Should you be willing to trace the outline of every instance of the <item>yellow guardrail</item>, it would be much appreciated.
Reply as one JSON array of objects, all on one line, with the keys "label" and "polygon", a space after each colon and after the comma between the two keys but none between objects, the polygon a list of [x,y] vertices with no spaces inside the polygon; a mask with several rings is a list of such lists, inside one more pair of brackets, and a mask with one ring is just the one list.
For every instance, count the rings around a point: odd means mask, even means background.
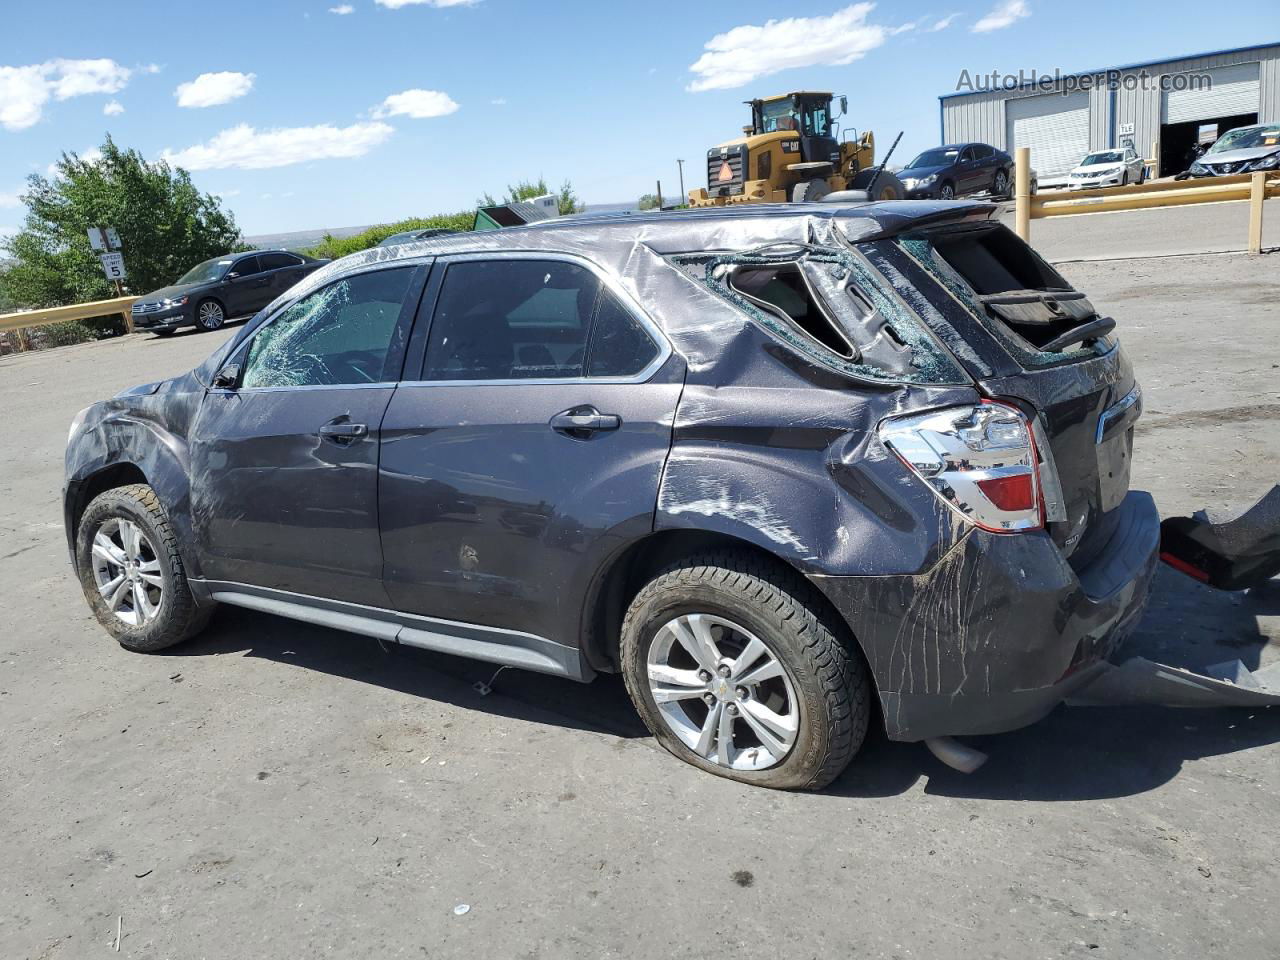
[{"label": "yellow guardrail", "polygon": [[55,323],[121,314],[130,330],[132,326],[131,307],[138,297],[127,296],[100,301],[5,314],[0,314],[0,332]]},{"label": "yellow guardrail", "polygon": [[1030,163],[1029,148],[1017,148],[1015,160],[1015,230],[1023,240],[1030,241],[1030,220],[1050,217],[1232,201],[1249,201],[1250,209],[1247,248],[1250,253],[1259,254],[1262,248],[1262,220],[1264,199],[1280,197],[1280,174],[1267,172],[1179,181],[1174,180],[1086,190],[1050,190],[1031,196],[1029,177]]}]

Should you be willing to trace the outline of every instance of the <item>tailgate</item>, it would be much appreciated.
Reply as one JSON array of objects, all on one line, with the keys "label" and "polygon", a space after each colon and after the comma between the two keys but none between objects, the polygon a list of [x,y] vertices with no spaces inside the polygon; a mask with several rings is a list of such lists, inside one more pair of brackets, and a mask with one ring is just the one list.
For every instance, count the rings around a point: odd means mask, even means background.
[{"label": "tailgate", "polygon": [[1077,290],[1002,224],[990,222],[938,228],[880,243],[868,256],[881,269],[897,273],[921,293],[920,312],[929,323],[948,327],[944,340],[959,338],[966,348],[955,353],[988,396],[1013,400],[1035,417],[1049,533],[1078,570],[1106,545],[1114,519],[1111,514],[1128,492],[1134,422],[1141,411],[1141,397],[1131,367],[1112,332],[1115,321],[1098,315],[1084,293]]}]

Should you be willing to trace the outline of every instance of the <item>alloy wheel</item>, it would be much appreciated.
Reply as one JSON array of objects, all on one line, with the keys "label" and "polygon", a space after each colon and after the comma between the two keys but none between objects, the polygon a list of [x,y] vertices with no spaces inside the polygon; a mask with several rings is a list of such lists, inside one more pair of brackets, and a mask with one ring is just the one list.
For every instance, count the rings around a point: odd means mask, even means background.
[{"label": "alloy wheel", "polygon": [[646,667],[650,692],[665,724],[685,745],[706,761],[736,770],[764,770],[785,760],[799,734],[799,699],[782,663],[763,641],[742,626],[712,614],[692,613],[678,616],[659,629],[650,643]]},{"label": "alloy wheel", "polygon": [[1006,174],[1002,171],[996,173],[994,181],[994,193],[998,196],[1002,196],[1006,194],[1008,189],[1008,182]]},{"label": "alloy wheel", "polygon": [[163,578],[159,560],[153,545],[137,522],[123,517],[114,517],[105,521],[94,535],[92,547],[93,572],[96,586],[108,609],[124,623],[136,627],[151,621],[159,614],[164,595]]},{"label": "alloy wheel", "polygon": [[198,321],[205,330],[217,330],[223,323],[225,318],[222,306],[214,301],[207,301],[199,305],[198,312]]},{"label": "alloy wheel", "polygon": [[954,199],[954,188],[949,184],[945,184],[940,189],[940,199],[945,200],[950,200]]}]

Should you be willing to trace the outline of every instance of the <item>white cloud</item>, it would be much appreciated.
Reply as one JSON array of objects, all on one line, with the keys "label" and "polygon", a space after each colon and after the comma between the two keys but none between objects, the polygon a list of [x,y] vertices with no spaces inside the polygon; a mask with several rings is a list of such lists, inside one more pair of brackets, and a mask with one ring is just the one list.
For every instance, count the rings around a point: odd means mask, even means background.
[{"label": "white cloud", "polygon": [[162,68],[159,64],[151,63],[139,67],[140,71],[152,75],[160,73]]},{"label": "white cloud", "polygon": [[349,4],[340,4],[340,5],[329,8],[329,12],[336,15],[343,16],[354,13],[354,7]]},{"label": "white cloud", "polygon": [[460,6],[471,6],[481,1],[479,0],[376,0],[377,5],[392,9],[399,9],[406,6],[417,5],[425,5],[440,8],[446,8]]},{"label": "white cloud", "polygon": [[122,114],[126,111],[124,107],[119,101],[113,100],[103,106],[103,114],[107,116],[114,116]]},{"label": "white cloud", "polygon": [[318,159],[359,157],[386,141],[395,131],[389,124],[367,121],[340,128],[329,124],[258,131],[244,124],[222,131],[206,142],[177,151],[165,150],[160,157],[171,164],[193,170],[238,168],[243,169],[260,169],[284,166]]},{"label": "white cloud", "polygon": [[221,199],[226,199],[240,195],[241,191],[240,189],[230,189],[232,190],[221,191],[213,194]]},{"label": "white cloud", "polygon": [[500,98],[491,99],[489,104],[496,106],[505,106],[507,102],[506,98]]},{"label": "white cloud", "polygon": [[7,208],[18,208],[21,204],[18,192],[9,193],[5,192],[0,192],[0,209]]},{"label": "white cloud", "polygon": [[955,20],[959,18],[961,14],[957,13],[952,13],[936,21],[933,25],[927,29],[931,32],[938,32],[947,29]]},{"label": "white cloud", "polygon": [[176,89],[174,94],[180,107],[199,108],[221,105],[248,94],[252,88],[257,75],[230,71],[200,74],[195,80],[180,84]]},{"label": "white cloud", "polygon": [[1030,10],[1026,0],[1004,0],[974,24],[970,31],[977,33],[990,32],[1008,27],[1017,21],[1030,16]]},{"label": "white cloud", "polygon": [[411,89],[387,97],[372,113],[374,120],[392,116],[407,116],[412,118],[421,119],[444,116],[459,110],[459,105],[446,94],[439,91],[419,89]]},{"label": "white cloud", "polygon": [[38,64],[18,67],[0,66],[0,126],[13,131],[29,128],[40,121],[45,104],[52,98],[60,101],[87,94],[113,94],[127,86],[131,71],[112,60],[103,58],[80,60],[57,59]]},{"label": "white cloud", "polygon": [[741,87],[761,77],[798,67],[846,65],[883,44],[890,35],[911,27],[891,28],[867,23],[866,18],[875,5],[863,1],[826,16],[769,20],[763,25],[741,25],[713,37],[704,45],[705,52],[689,69],[697,76],[687,89],[693,92]]}]

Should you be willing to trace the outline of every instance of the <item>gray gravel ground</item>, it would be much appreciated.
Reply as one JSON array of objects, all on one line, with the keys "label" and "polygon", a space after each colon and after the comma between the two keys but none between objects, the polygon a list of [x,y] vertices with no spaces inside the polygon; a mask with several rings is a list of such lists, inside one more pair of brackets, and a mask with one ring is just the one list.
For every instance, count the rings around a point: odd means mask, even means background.
[{"label": "gray gravel ground", "polygon": [[[62,447],[74,411],[127,385],[182,371],[210,352],[220,336],[182,334],[170,340],[135,338],[0,360],[0,577],[6,586],[0,632],[0,956],[52,960],[110,955],[121,917],[121,958],[466,957],[1076,957],[1276,957],[1280,918],[1271,901],[1280,879],[1278,819],[1280,712],[1062,708],[1026,731],[974,741],[992,760],[969,778],[942,767],[920,746],[873,741],[848,773],[821,795],[770,793],[707,776],[668,757],[645,735],[616,678],[585,686],[508,670],[487,698],[470,688],[489,668],[238,610],[222,610],[202,638],[163,655],[127,655],[93,622],[68,569],[58,508]],[[1148,395],[1133,478],[1171,512],[1246,504],[1280,476],[1280,353],[1276,332],[1280,259],[1211,256],[1068,266],[1065,272],[1117,318]],[[1165,570],[1134,651],[1196,665],[1239,656],[1252,666],[1280,651],[1280,585],[1247,596],[1216,593]]]}]

